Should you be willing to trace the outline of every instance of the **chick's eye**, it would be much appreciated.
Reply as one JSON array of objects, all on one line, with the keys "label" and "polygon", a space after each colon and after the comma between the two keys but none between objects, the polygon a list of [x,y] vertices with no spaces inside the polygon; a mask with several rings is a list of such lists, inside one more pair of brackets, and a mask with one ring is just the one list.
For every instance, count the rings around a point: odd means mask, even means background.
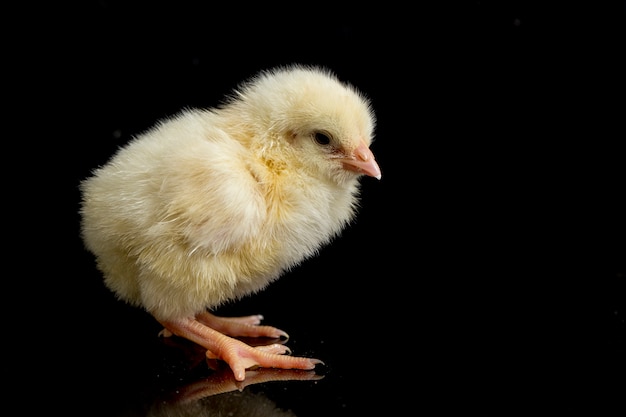
[{"label": "chick's eye", "polygon": [[314,139],[317,144],[325,146],[330,144],[331,140],[331,138],[326,134],[322,132],[315,132],[313,136]]}]

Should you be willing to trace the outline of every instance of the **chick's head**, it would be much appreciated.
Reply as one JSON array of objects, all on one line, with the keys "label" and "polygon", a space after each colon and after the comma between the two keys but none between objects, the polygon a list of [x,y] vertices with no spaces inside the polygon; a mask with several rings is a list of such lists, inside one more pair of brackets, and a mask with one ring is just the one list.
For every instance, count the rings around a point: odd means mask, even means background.
[{"label": "chick's head", "polygon": [[373,140],[376,120],[368,99],[351,85],[340,82],[336,76],[327,70],[313,67],[299,67],[281,68],[263,72],[240,87],[234,99],[243,105],[255,133],[256,146],[266,157],[280,160],[285,157],[293,165],[306,169],[321,179],[342,183],[351,182],[362,174],[380,178],[380,170],[369,147]]}]

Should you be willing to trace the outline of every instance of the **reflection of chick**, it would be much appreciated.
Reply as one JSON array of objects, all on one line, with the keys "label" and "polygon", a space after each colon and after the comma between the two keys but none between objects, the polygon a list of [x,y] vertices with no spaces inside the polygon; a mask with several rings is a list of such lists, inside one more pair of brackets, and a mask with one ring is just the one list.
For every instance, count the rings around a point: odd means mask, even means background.
[{"label": "reflection of chick", "polygon": [[218,370],[208,377],[175,389],[170,395],[163,396],[152,403],[145,415],[147,417],[202,417],[206,416],[261,417],[294,417],[293,413],[282,408],[261,393],[254,393],[247,389],[248,385],[261,384],[280,381],[314,381],[324,378],[311,371],[262,368],[251,371],[246,371],[245,381],[237,381],[230,370],[227,368]]},{"label": "reflection of chick", "polygon": [[186,111],[137,137],[82,183],[82,235],[88,249],[94,253],[107,285],[121,299],[146,309],[164,326],[166,336],[172,333],[204,346],[209,357],[226,361],[239,381],[245,379],[245,370],[253,366],[311,370],[320,360],[284,355],[289,350],[280,344],[254,348],[230,336],[285,338],[287,333],[273,327],[259,325],[262,316],[231,318],[216,317],[207,310],[227,301],[261,290],[285,271],[311,256],[338,234],[354,217],[358,200],[359,178],[364,175],[380,178],[380,170],[369,147],[373,139],[374,118],[368,103],[355,89],[341,83],[327,71],[296,66],[264,72],[245,83],[218,109]]},{"label": "reflection of chick", "polygon": [[249,391],[236,391],[209,397],[190,403],[155,403],[153,407],[147,412],[146,417],[210,417],[221,416],[244,417],[295,417],[295,414],[289,410],[280,409],[273,401],[261,394],[256,394]]}]

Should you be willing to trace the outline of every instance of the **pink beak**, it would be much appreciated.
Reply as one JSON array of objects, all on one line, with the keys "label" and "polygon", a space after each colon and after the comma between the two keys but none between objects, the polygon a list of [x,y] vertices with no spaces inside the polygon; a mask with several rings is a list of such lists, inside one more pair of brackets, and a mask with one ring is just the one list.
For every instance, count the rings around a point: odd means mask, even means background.
[{"label": "pink beak", "polygon": [[350,156],[341,160],[345,169],[364,174],[376,178],[380,180],[382,175],[379,165],[377,163],[373,154],[363,140]]}]

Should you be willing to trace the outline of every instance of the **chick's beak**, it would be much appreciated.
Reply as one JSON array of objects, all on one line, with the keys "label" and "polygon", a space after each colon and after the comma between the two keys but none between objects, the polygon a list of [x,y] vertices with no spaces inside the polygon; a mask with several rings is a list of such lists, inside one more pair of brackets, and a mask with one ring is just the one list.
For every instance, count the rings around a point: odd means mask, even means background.
[{"label": "chick's beak", "polygon": [[377,163],[373,154],[363,140],[354,150],[351,155],[341,160],[345,169],[364,174],[376,178],[380,180],[382,175],[379,165]]}]

